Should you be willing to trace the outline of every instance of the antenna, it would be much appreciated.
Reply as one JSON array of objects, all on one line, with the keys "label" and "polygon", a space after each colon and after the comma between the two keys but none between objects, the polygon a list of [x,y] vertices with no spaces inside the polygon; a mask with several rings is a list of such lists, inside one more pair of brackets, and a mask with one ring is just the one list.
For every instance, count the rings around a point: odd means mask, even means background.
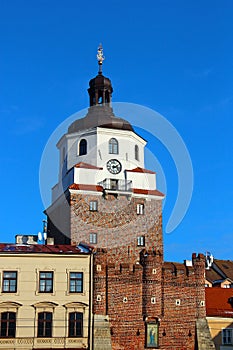
[{"label": "antenna", "polygon": [[47,244],[47,222],[44,218],[43,223],[43,229],[42,233],[40,232],[38,232],[38,241],[42,244]]}]

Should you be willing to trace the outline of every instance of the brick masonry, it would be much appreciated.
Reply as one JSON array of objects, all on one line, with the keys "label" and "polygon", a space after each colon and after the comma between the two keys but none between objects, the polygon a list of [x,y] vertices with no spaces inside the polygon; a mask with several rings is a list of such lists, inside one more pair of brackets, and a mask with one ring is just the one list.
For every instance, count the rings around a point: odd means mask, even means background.
[{"label": "brick masonry", "polygon": [[95,269],[94,312],[97,314],[104,314],[109,315],[111,325],[112,341],[112,349],[122,349],[137,350],[146,349],[145,344],[145,332],[147,322],[154,321],[159,323],[159,349],[170,350],[194,350],[196,345],[196,320],[205,317],[204,273],[204,255],[193,256],[193,267],[187,267],[181,264],[169,263],[162,263],[161,255],[154,252],[143,250],[141,254],[140,264],[135,265],[123,263],[119,266],[108,262],[108,252],[99,249],[95,256]]},{"label": "brick masonry", "polygon": [[[71,205],[71,234],[72,240],[77,242],[84,241],[89,243],[89,233],[97,233],[97,243],[96,247],[103,247],[111,250],[111,254],[109,254],[109,259],[115,263],[116,259],[120,258],[119,262],[122,262],[123,256],[126,261],[134,262],[139,259],[139,253],[142,248],[137,246],[137,239],[140,235],[145,237],[145,247],[152,249],[159,249],[163,255],[162,232],[162,209],[161,200],[148,200],[123,196],[114,197],[112,194],[105,197],[76,194],[72,194],[70,203]],[[98,211],[89,211],[89,202],[95,199],[98,203]],[[137,213],[137,204],[144,204],[144,215],[138,215]]]},{"label": "brick masonry", "polygon": [[[147,349],[146,344],[147,337],[146,333],[147,325],[152,322],[159,326],[159,348],[166,350],[196,350],[196,320],[205,318],[205,292],[204,283],[205,259],[203,255],[192,255],[192,266],[188,267],[183,264],[163,262],[162,212],[162,205],[161,200],[149,198],[138,198],[123,196],[116,197],[112,195],[104,196],[85,194],[73,191],[66,197],[70,205],[69,211],[64,211],[67,216],[65,222],[69,222],[67,235],[74,244],[82,241],[89,243],[89,233],[97,233],[98,242],[95,246],[94,265],[94,314],[101,316],[108,315],[111,334],[112,350],[142,350]],[[89,203],[92,199],[98,201],[98,211],[89,211]],[[137,241],[138,236],[145,236],[145,247],[138,246]],[[60,241],[62,236],[57,234],[50,223],[51,232],[49,234]],[[137,204],[144,204],[144,214],[137,215]],[[63,210],[59,209],[60,216]],[[53,214],[58,209],[53,209]]]}]

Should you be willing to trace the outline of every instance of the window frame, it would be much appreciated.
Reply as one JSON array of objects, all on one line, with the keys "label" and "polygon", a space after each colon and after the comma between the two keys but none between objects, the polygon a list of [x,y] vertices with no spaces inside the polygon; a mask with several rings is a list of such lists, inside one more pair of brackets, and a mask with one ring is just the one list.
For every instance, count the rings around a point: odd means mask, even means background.
[{"label": "window frame", "polygon": [[[2,273],[2,293],[17,293],[18,281],[18,271],[14,270],[4,270]],[[6,273],[15,273],[15,277],[4,277],[5,272]],[[10,290],[11,288],[12,287],[11,282],[14,281],[15,281],[14,290]],[[9,283],[7,287],[9,290],[5,290],[6,287],[5,284],[6,281],[10,282]]]},{"label": "window frame", "polygon": [[145,208],[144,204],[140,203],[137,203],[137,209],[136,207],[137,215],[144,215],[145,209]]},{"label": "window frame", "polygon": [[[16,336],[16,312],[10,311],[4,311],[0,313],[0,338],[15,338]],[[13,324],[13,334],[9,334],[12,330],[10,325]],[[5,320],[2,317],[2,315],[7,315]],[[3,330],[6,330],[5,335],[2,334]],[[10,318],[10,314],[15,316],[13,317],[15,318]],[[3,324],[7,325],[5,326],[7,327],[3,327]]]},{"label": "window frame", "polygon": [[[53,328],[53,312],[49,311],[42,311],[37,313],[37,337],[40,338],[52,338]],[[49,315],[51,316],[51,320],[47,319],[47,315]],[[41,319],[40,317],[43,313],[43,317]],[[47,334],[47,330],[49,330],[49,335]],[[48,326],[49,324],[49,328]],[[42,330],[42,332],[40,331]],[[41,332],[41,335],[40,333]]]},{"label": "window frame", "polygon": [[79,141],[78,150],[78,155],[81,156],[86,155],[87,153],[87,140],[84,138],[83,138]]},{"label": "window frame", "polygon": [[[71,311],[73,312],[69,312],[68,319],[68,337],[71,338],[82,338],[83,336],[83,312]],[[78,326],[80,323],[80,332],[81,333],[77,334]],[[75,315],[75,316],[74,320],[71,320],[71,315]],[[79,315],[81,316],[81,320],[77,319],[77,315]],[[71,331],[73,328],[73,333],[71,333]]]},{"label": "window frame", "polygon": [[91,232],[89,235],[89,243],[92,244],[97,244],[97,233],[95,232]]},{"label": "window frame", "polygon": [[[83,272],[77,271],[69,271],[69,293],[72,294],[76,293],[77,294],[83,293],[84,288],[83,287],[83,276],[84,276]],[[73,281],[75,282],[74,287],[75,285],[75,290],[70,290],[72,289],[71,286],[71,282]],[[71,275],[72,274],[80,274],[81,277],[76,277],[72,278]],[[78,281],[79,283],[81,280],[81,288],[82,289],[78,290],[79,289],[79,285]]]},{"label": "window frame", "polygon": [[[223,328],[221,334],[222,332],[222,345],[233,345],[233,328]],[[228,333],[229,331],[229,335],[224,335],[224,333]]]},{"label": "window frame", "polygon": [[117,139],[115,138],[111,138],[109,141],[109,145],[108,143],[109,149],[108,148],[109,154],[119,154],[119,143]]},{"label": "window frame", "polygon": [[143,235],[139,236],[137,238],[137,246],[140,247],[145,247],[145,236]]},{"label": "window frame", "polygon": [[[146,342],[145,347],[148,348],[158,348],[159,346],[159,323],[155,321],[151,322],[147,322],[146,325]],[[154,338],[154,342],[153,340]],[[152,333],[153,332],[155,333]]]},{"label": "window frame", "polygon": [[[53,293],[54,287],[54,271],[39,271],[39,287],[38,289],[39,293]],[[52,281],[52,286],[51,290],[46,290],[46,283],[46,281]],[[51,278],[47,277],[42,278],[41,275],[42,274],[51,274]],[[44,291],[43,289],[42,291],[42,286],[41,284],[42,280],[45,281],[44,289],[45,289]]]},{"label": "window frame", "polygon": [[89,211],[98,211],[98,201],[96,200],[90,200],[89,205]]}]

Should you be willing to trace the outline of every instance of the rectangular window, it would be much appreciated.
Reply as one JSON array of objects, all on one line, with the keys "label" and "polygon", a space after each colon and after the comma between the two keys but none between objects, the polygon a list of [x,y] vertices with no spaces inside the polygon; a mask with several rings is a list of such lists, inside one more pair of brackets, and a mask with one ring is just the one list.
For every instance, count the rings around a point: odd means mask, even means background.
[{"label": "rectangular window", "polygon": [[143,215],[144,213],[144,205],[142,204],[137,204],[137,214],[139,215]]},{"label": "rectangular window", "polygon": [[98,202],[96,201],[90,201],[89,206],[89,210],[92,211],[97,211],[98,209]]},{"label": "rectangular window", "polygon": [[38,315],[38,337],[52,337],[52,313],[50,312],[40,312]]},{"label": "rectangular window", "polygon": [[149,348],[153,348],[158,347],[158,323],[156,322],[146,323],[146,347]]},{"label": "rectangular window", "polygon": [[53,291],[53,272],[40,272],[39,275],[39,292],[44,293],[52,293]]},{"label": "rectangular window", "polygon": [[4,271],[3,274],[2,291],[2,292],[7,293],[16,293],[17,291],[17,271]]},{"label": "rectangular window", "polygon": [[69,292],[72,293],[82,293],[83,291],[83,273],[81,272],[70,272],[69,277]]},{"label": "rectangular window", "polygon": [[1,320],[0,325],[1,329],[0,330],[0,337],[6,337],[13,338],[15,337],[16,325],[16,313],[14,312],[2,312],[0,316],[1,316]]},{"label": "rectangular window", "polygon": [[137,239],[137,245],[140,246],[145,246],[145,237],[143,236],[139,236]]},{"label": "rectangular window", "polygon": [[72,312],[70,313],[69,314],[69,337],[82,337],[83,335],[83,314],[79,312]]},{"label": "rectangular window", "polygon": [[233,343],[233,329],[229,328],[227,328],[222,330],[222,344],[225,345],[232,345]]},{"label": "rectangular window", "polygon": [[91,245],[92,244],[97,244],[97,233],[90,233],[89,240]]}]

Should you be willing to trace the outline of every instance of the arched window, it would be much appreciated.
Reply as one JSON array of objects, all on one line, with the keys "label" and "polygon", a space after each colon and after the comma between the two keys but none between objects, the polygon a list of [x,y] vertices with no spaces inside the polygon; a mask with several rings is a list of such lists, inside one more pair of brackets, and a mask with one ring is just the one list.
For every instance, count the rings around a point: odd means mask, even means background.
[{"label": "arched window", "polygon": [[87,153],[87,141],[84,139],[82,139],[79,144],[79,156],[84,155],[88,154]]},{"label": "arched window", "polygon": [[111,138],[109,141],[109,154],[117,154],[119,153],[119,149],[118,142],[115,138]]},{"label": "arched window", "polygon": [[135,158],[138,162],[139,160],[139,149],[138,145],[135,145]]},{"label": "arched window", "polygon": [[69,313],[69,337],[83,337],[83,313],[79,312],[73,312]]},{"label": "arched window", "polygon": [[2,337],[15,338],[16,324],[16,313],[14,312],[2,312],[0,316],[1,317],[0,326],[0,337]]},{"label": "arched window", "polygon": [[38,337],[52,337],[52,312],[39,312],[38,315]]}]

